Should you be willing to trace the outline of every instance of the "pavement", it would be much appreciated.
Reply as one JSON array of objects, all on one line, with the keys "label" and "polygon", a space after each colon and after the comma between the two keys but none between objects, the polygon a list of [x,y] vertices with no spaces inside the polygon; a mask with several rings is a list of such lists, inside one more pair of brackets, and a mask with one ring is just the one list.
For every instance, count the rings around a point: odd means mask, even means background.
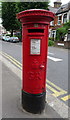
[{"label": "pavement", "polygon": [[[22,87],[21,83],[22,85],[21,77],[22,75],[19,69],[7,60],[4,57],[3,59],[0,55],[0,70],[1,70],[0,74],[0,78],[2,81],[2,83],[0,83],[0,89],[2,85],[2,95],[1,97],[1,93],[0,96],[1,98],[2,96],[2,101],[1,100],[0,98],[0,105],[1,105],[2,102],[2,109],[3,110],[1,110],[1,106],[0,108],[0,112],[1,111],[2,111],[2,116],[1,115],[0,113],[0,119],[1,117],[4,118],[56,118],[56,119],[57,120],[57,118],[64,118],[68,118],[66,113],[67,113],[68,108],[67,107],[64,103],[60,102],[57,98],[54,98],[47,90],[47,100],[44,112],[41,114],[33,114],[29,113],[22,109],[21,100],[21,85]],[[58,106],[57,109],[58,110],[54,109],[57,107],[56,106]],[[63,108],[60,107],[63,106]],[[63,113],[62,111],[63,109]]]}]

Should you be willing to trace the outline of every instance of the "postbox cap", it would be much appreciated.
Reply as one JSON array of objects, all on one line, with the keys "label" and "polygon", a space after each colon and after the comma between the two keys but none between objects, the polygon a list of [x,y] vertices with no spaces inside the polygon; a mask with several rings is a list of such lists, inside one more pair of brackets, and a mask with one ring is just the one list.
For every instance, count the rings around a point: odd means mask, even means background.
[{"label": "postbox cap", "polygon": [[51,22],[54,18],[55,14],[47,10],[43,9],[28,9],[30,10],[26,10],[21,12],[17,14],[17,18],[22,22],[28,22],[32,20],[33,20],[36,21],[34,20],[38,21],[42,20],[43,21]]}]

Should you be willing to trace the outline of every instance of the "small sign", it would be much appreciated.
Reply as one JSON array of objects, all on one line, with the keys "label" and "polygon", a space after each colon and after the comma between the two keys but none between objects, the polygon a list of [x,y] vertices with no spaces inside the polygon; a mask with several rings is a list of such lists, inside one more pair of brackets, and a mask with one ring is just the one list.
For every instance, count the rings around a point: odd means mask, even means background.
[{"label": "small sign", "polygon": [[40,44],[41,40],[39,39],[31,39],[31,54],[35,54],[39,55],[40,53]]}]

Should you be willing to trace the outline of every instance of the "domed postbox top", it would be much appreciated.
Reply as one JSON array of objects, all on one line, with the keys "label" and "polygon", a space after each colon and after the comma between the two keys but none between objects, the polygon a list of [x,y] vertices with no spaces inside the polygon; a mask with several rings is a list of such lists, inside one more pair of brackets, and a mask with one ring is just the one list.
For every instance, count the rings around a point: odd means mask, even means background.
[{"label": "domed postbox top", "polygon": [[50,22],[54,19],[55,14],[47,10],[41,9],[29,9],[31,10],[26,10],[21,12],[17,14],[17,18],[22,22],[26,22],[35,21],[42,21],[45,22],[43,21]]}]

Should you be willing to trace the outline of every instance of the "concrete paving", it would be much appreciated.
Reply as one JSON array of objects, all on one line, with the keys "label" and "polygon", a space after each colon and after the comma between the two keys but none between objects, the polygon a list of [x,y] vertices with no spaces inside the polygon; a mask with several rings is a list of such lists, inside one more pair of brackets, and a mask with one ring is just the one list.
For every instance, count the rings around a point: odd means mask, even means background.
[{"label": "concrete paving", "polygon": [[13,73],[7,66],[4,65],[6,64],[2,64],[2,118],[61,118],[60,115],[47,104],[46,103],[45,111],[41,114],[32,114],[27,112],[22,109],[21,100],[21,82],[20,78]]}]

